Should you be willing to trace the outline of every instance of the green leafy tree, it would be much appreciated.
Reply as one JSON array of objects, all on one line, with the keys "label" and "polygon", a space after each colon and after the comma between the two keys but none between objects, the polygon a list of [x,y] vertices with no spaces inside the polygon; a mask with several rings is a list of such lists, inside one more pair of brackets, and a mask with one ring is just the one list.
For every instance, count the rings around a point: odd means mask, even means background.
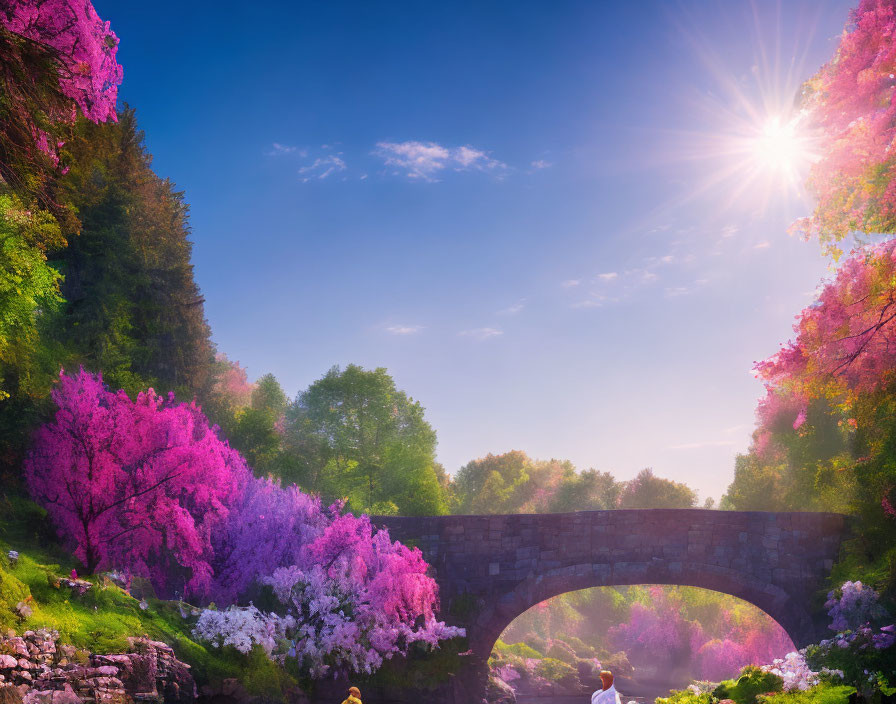
[{"label": "green leafy tree", "polygon": [[226,433],[231,445],[241,452],[257,475],[273,474],[278,476],[283,474],[280,466],[282,457],[281,446],[281,434],[278,429],[287,405],[287,397],[274,375],[269,373],[261,377],[252,388],[250,405],[236,411],[231,429]]},{"label": "green leafy tree", "polygon": [[343,370],[336,366],[301,394],[287,410],[284,425],[285,444],[292,463],[290,470],[301,485],[330,498],[347,498],[351,510],[374,513],[378,510],[408,515],[445,513],[447,505],[435,466],[436,433],[424,418],[424,407],[398,389],[385,368],[366,370],[356,365],[349,365]]},{"label": "green leafy tree", "polygon": [[646,468],[639,473],[635,479],[625,483],[619,498],[619,508],[628,509],[671,508],[690,508],[695,506],[697,501],[697,493],[685,484],[662,478],[656,476],[651,468]]},{"label": "green leafy tree", "polygon": [[533,460],[523,451],[511,451],[498,455],[492,454],[470,462],[459,470],[453,484],[455,498],[454,511],[462,513],[547,513],[615,508],[621,488],[609,473],[590,469],[580,473],[570,461],[551,460],[543,461]]},{"label": "green leafy tree", "polygon": [[573,473],[563,481],[550,501],[549,508],[550,512],[567,512],[587,510],[602,510],[616,508],[622,487],[609,472],[600,472],[594,469],[589,469],[579,473]]},{"label": "green leafy tree", "polygon": [[64,196],[75,208],[82,225],[80,234],[58,253],[57,262],[65,277],[61,290],[66,301],[56,327],[58,341],[67,347],[66,366],[81,364],[92,370],[101,371],[109,384],[132,391],[150,386],[182,392],[186,396],[202,395],[210,387],[213,351],[203,310],[203,300],[193,278],[187,206],[171,182],[158,177],[151,169],[151,156],[146,152],[133,109],[124,109],[117,122],[94,124],[84,119],[78,123],[63,155],[71,170],[62,183]]},{"label": "green leafy tree", "polygon": [[485,457],[470,462],[458,471],[454,483],[458,501],[457,512],[463,514],[485,514],[516,513],[522,504],[520,496],[530,480],[530,475],[535,471],[535,465],[525,452],[515,450],[497,455],[489,454]]},{"label": "green leafy tree", "polygon": [[33,392],[34,363],[39,344],[38,328],[39,316],[57,307],[61,301],[59,290],[60,273],[47,263],[46,251],[48,247],[60,247],[65,243],[56,220],[46,211],[26,209],[17,197],[9,193],[0,192],[0,400],[8,398],[11,391],[21,390],[26,393]]}]

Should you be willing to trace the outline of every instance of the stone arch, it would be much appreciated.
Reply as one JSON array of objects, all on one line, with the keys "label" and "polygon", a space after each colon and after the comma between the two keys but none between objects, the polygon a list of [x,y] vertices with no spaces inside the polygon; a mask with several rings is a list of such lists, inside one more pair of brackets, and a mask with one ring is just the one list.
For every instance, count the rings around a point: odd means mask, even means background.
[{"label": "stone arch", "polygon": [[712,590],[737,597],[759,608],[783,628],[797,647],[805,646],[814,640],[818,632],[805,604],[797,602],[782,589],[773,585],[761,585],[749,579],[739,579],[734,575],[709,575],[696,572],[686,576],[668,577],[664,580],[660,570],[653,571],[649,582],[636,577],[623,581],[603,575],[586,574],[584,570],[592,565],[581,564],[574,567],[580,573],[570,577],[557,575],[532,577],[522,581],[512,590],[500,597],[492,608],[487,607],[476,620],[471,631],[471,644],[476,652],[490,653],[500,635],[515,619],[540,602],[570,592],[597,587],[628,586],[651,584],[698,587],[708,589],[707,583],[713,582]]},{"label": "stone arch", "polygon": [[391,536],[421,549],[439,585],[443,618],[466,628],[471,649],[464,671],[455,678],[455,692],[446,702],[480,702],[485,689],[488,657],[498,636],[511,621],[533,605],[558,594],[590,587],[641,584],[670,584],[700,587],[730,594],[753,604],[778,621],[799,648],[823,637],[825,628],[812,612],[813,600],[820,594],[849,529],[846,517],[840,514],[747,512],[688,509],[584,511],[565,514],[399,517],[374,517],[374,523],[389,529]]}]

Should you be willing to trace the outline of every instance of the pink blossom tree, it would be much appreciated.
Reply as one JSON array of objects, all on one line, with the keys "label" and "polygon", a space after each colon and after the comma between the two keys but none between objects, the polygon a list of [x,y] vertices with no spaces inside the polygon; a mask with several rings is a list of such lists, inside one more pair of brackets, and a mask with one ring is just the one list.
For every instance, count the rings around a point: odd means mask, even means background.
[{"label": "pink blossom tree", "polygon": [[[122,68],[116,61],[118,39],[107,22],[101,21],[90,0],[13,0],[0,5],[0,23],[8,31],[46,47],[59,62],[59,84],[62,91],[74,104],[83,115],[94,122],[103,122],[116,119],[116,108],[117,89],[122,79]],[[67,114],[53,115],[56,120],[73,120],[75,115],[73,111]]]},{"label": "pink blossom tree", "polygon": [[426,574],[428,566],[419,551],[391,541],[385,529],[374,532],[368,517],[348,514],[333,519],[316,540],[309,544],[299,564],[277,569],[266,581],[273,586],[276,595],[297,621],[291,652],[312,676],[321,677],[335,669],[371,673],[396,654],[406,654],[411,643],[420,642],[434,648],[442,640],[464,635],[464,630],[448,626],[434,617],[438,601],[437,584]]},{"label": "pink blossom tree", "polygon": [[211,585],[213,555],[212,534],[225,520],[236,497],[240,495],[251,475],[241,457],[217,437],[195,404],[174,403],[173,394],[163,398],[150,389],[132,400],[123,391],[113,392],[104,387],[101,377],[83,371],[73,376],[62,375],[53,395],[57,410],[54,420],[38,429],[23,471],[34,499],[45,507],[63,538],[70,543],[89,573],[104,567],[122,568],[150,579],[161,595],[183,587],[187,593],[203,594]]},{"label": "pink blossom tree", "polygon": [[896,227],[896,175],[893,149],[896,138],[896,43],[893,39],[896,28],[896,4],[891,0],[861,0],[857,8],[853,10],[835,55],[805,86],[807,104],[822,131],[821,158],[812,168],[809,185],[819,201],[812,216],[797,222],[794,227],[807,237],[816,236],[836,258],[842,252],[835,244],[854,231],[866,233],[893,232]]},{"label": "pink blossom tree", "polygon": [[100,20],[90,0],[9,0],[0,4],[0,91],[4,96],[0,109],[0,178],[21,192],[36,196],[40,202],[68,220],[73,220],[58,203],[52,193],[52,172],[59,164],[58,151],[65,139],[64,126],[73,123],[78,113],[95,122],[116,120],[117,89],[122,79],[122,69],[116,60],[118,40],[107,23]]},{"label": "pink blossom tree", "polygon": [[857,398],[877,391],[893,382],[896,363],[896,239],[857,252],[841,265],[832,281],[825,284],[816,301],[800,313],[794,328],[796,336],[775,355],[755,365],[754,369],[770,391],[770,397],[759,409],[760,422],[766,424],[786,409],[795,430],[805,421],[806,404],[810,398],[826,397],[834,400],[845,410],[849,410]]}]

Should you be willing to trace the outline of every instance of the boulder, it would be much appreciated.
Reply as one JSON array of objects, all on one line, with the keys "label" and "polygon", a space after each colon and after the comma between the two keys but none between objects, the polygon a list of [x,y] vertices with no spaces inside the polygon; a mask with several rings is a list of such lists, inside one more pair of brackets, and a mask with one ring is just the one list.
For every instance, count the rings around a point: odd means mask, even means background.
[{"label": "boulder", "polygon": [[22,697],[17,688],[9,685],[0,686],[0,704],[22,704]]}]

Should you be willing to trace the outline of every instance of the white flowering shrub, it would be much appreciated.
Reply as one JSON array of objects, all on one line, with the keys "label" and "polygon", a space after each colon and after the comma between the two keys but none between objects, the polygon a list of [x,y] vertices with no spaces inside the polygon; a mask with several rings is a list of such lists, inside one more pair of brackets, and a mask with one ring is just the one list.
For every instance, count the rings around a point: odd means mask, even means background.
[{"label": "white flowering shrub", "polygon": [[279,641],[285,639],[287,632],[295,627],[295,621],[292,616],[281,617],[275,614],[265,614],[252,605],[245,607],[232,606],[223,611],[203,609],[193,630],[193,636],[210,643],[215,647],[232,646],[242,653],[248,653],[256,643],[269,655],[274,651]]},{"label": "white flowering shrub", "polygon": [[784,691],[804,691],[819,684],[823,680],[835,677],[843,679],[843,671],[831,670],[825,667],[818,671],[813,671],[809,666],[805,657],[805,650],[788,653],[783,659],[775,659],[771,665],[763,666],[762,670],[778,676],[783,680]]}]

